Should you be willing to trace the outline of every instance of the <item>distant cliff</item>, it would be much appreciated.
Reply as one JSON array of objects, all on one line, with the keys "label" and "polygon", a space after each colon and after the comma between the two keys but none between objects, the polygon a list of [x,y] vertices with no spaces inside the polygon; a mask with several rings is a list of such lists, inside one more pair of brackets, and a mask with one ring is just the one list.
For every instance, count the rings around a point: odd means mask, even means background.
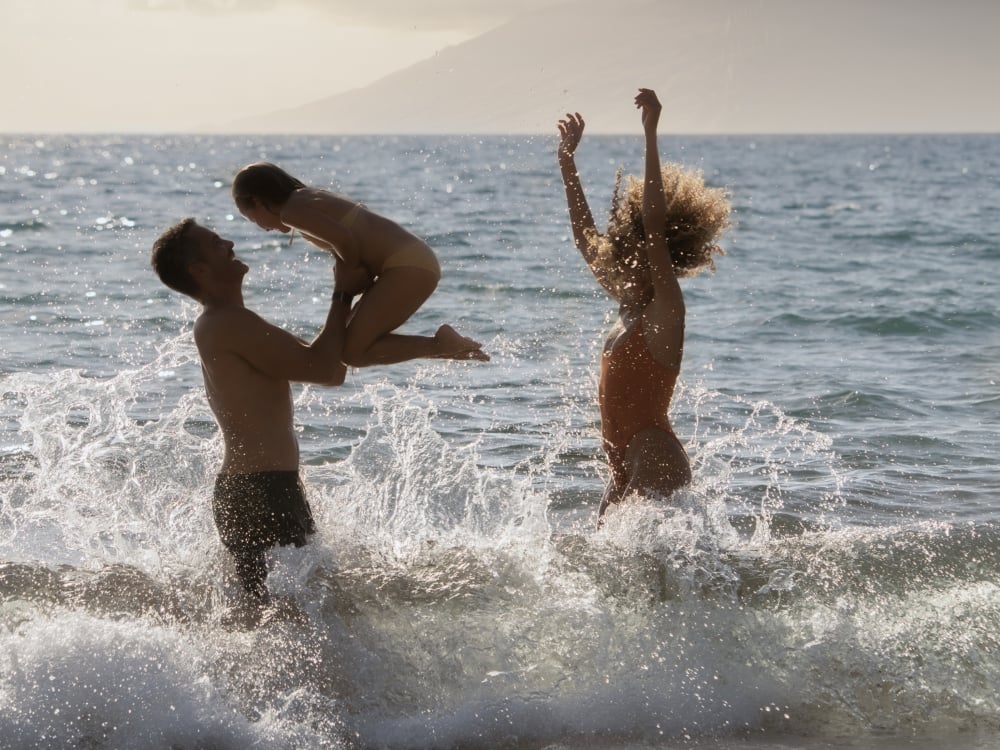
[{"label": "distant cliff", "polygon": [[1000,66],[1000,47],[993,38],[1000,25],[1000,4],[989,0],[960,0],[952,5],[898,0],[745,0],[622,0],[598,3],[587,1],[553,7],[522,17],[368,86],[296,107],[233,123],[219,123],[220,129],[245,132],[353,133],[549,133],[564,111],[583,112],[592,132],[634,132],[638,123],[630,101],[637,86],[655,87],[664,103],[663,131],[690,133],[943,132],[1000,131],[1000,106],[994,92]]}]

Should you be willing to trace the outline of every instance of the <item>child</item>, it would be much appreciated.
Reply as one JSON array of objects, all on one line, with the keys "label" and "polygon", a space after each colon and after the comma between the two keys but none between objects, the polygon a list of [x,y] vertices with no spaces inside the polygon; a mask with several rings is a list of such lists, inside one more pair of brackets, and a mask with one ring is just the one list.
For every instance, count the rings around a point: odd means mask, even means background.
[{"label": "child", "polygon": [[490,360],[479,343],[456,332],[450,325],[442,325],[433,337],[392,333],[428,299],[440,279],[440,267],[432,248],[398,224],[339,194],[307,186],[272,163],[260,162],[243,167],[234,179],[231,195],[242,215],[265,230],[298,231],[311,243],[335,255],[338,292],[349,304],[354,295],[362,295],[350,314],[343,351],[343,363],[357,367],[398,362],[427,357],[486,361]]},{"label": "child", "polygon": [[667,414],[680,368],[684,338],[685,305],[678,278],[714,268],[713,255],[723,251],[714,243],[729,224],[730,205],[724,190],[705,187],[700,175],[685,171],[676,163],[661,168],[656,134],[661,105],[654,91],[641,88],[634,101],[641,114],[645,145],[644,180],[630,179],[622,191],[620,181],[616,186],[608,231],[599,235],[579,179],[574,157],[585,127],[580,114],[569,114],[558,123],[561,137],[558,154],[575,242],[597,281],[619,303],[619,317],[603,348],[599,388],[603,443],[612,473],[599,510],[600,519],[610,504],[617,503],[632,493],[665,499],[692,480],[691,469],[685,449],[673,431]]}]

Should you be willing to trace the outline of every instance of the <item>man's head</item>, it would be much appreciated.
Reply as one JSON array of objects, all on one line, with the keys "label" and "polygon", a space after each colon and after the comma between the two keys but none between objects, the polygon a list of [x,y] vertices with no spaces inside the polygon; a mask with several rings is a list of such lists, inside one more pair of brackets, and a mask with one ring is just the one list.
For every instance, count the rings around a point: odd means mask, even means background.
[{"label": "man's head", "polygon": [[204,303],[208,297],[214,297],[221,293],[226,295],[239,288],[248,267],[234,255],[232,242],[224,239],[211,230],[201,226],[191,217],[182,220],[164,232],[154,243],[151,258],[152,266],[165,285]]},{"label": "man's head", "polygon": [[189,230],[198,225],[193,218],[187,217],[166,230],[154,243],[151,256],[151,264],[162,282],[171,289],[198,299],[199,287],[190,270],[191,265],[201,260],[201,247],[195,232]]}]

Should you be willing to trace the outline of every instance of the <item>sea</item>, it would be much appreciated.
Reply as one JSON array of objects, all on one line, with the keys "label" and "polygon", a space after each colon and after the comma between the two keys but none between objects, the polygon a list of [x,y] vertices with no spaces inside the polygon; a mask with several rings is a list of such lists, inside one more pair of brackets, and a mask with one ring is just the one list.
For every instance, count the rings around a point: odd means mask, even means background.
[{"label": "sea", "polygon": [[[1000,135],[660,136],[663,158],[682,162],[731,192],[734,219],[715,273],[682,280],[688,314],[685,356],[670,418],[693,463],[694,484],[669,499],[633,498],[596,527],[596,511],[607,477],[596,398],[600,349],[617,310],[591,277],[571,239],[553,133],[529,137],[34,135],[5,137],[0,162],[0,747],[180,750],[288,749],[749,750],[990,749],[1000,747],[1000,186]],[[259,231],[236,212],[228,188],[239,166],[260,159],[276,162],[308,183],[342,192],[427,238],[444,267],[439,289],[400,331],[429,334],[445,322],[484,343],[490,363],[429,360],[351,370],[342,387],[294,386],[303,478],[319,529],[310,545],[273,552],[269,583],[277,605],[254,630],[232,628],[224,615],[237,588],[210,514],[211,490],[221,459],[221,439],[206,401],[192,327],[199,305],[161,285],[148,263],[153,239],[186,215],[230,238],[251,270],[244,281],[247,306],[306,340],[316,335],[329,307],[332,258],[301,239]],[[643,139],[636,134],[584,136],[577,163],[598,224],[603,228],[617,169],[640,171]]]}]

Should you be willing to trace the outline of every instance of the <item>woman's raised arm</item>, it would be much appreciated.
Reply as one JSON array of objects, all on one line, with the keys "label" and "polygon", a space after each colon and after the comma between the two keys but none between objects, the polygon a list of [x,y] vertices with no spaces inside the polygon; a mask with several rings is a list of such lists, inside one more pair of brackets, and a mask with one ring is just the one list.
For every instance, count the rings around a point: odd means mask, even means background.
[{"label": "woman's raised arm", "polygon": [[593,241],[596,236],[596,225],[581,184],[575,162],[575,151],[582,137],[585,125],[583,118],[579,113],[568,113],[565,119],[559,121],[558,126],[561,138],[558,150],[558,158],[565,190],[575,245],[579,250],[598,282],[613,296],[617,294],[608,282],[605,274],[597,263],[597,248]]},{"label": "woman's raised arm", "polygon": [[666,201],[658,147],[657,130],[659,118],[662,107],[654,91],[650,89],[640,89],[634,102],[641,111],[645,140],[645,158],[642,215],[646,242],[646,250],[656,301],[676,314],[683,315],[683,299],[681,290],[674,271],[665,233],[666,215]]}]

